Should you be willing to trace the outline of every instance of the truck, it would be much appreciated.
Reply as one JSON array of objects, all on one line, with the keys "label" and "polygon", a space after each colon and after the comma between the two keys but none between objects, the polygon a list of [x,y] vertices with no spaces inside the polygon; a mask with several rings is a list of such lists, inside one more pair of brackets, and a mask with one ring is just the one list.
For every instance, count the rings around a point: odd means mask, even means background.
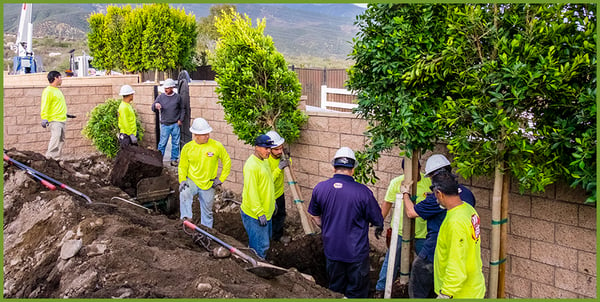
[{"label": "truck", "polygon": [[22,6],[16,42],[17,49],[16,50],[17,55],[13,59],[13,74],[22,74],[42,72],[43,70],[42,62],[41,58],[34,55],[32,48],[33,24],[31,23],[32,5],[31,3],[24,3]]}]

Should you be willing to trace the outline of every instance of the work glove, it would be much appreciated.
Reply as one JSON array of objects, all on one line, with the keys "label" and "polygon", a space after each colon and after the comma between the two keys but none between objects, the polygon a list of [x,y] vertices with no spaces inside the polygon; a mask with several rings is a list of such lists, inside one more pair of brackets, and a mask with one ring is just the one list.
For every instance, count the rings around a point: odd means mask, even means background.
[{"label": "work glove", "polygon": [[410,195],[410,188],[413,182],[414,181],[403,181],[401,185],[401,192],[402,194],[406,193]]},{"label": "work glove", "polygon": [[261,227],[265,227],[267,224],[267,220],[265,215],[262,215],[258,217],[259,223],[259,224]]},{"label": "work glove", "polygon": [[375,237],[376,239],[380,239],[381,234],[382,236],[383,229],[383,225],[381,226],[376,226],[375,231]]},{"label": "work glove", "polygon": [[181,182],[179,188],[179,192],[181,192],[188,188],[189,188],[189,186],[186,180],[185,180]]},{"label": "work glove", "polygon": [[290,164],[289,159],[281,159],[279,163],[278,169],[283,170],[284,168],[289,166]]},{"label": "work glove", "polygon": [[71,114],[67,114],[67,116],[66,114],[67,118],[76,118],[76,116]]},{"label": "work glove", "polygon": [[41,123],[41,126],[44,128],[46,128],[49,124],[48,120],[44,119],[43,119]]},{"label": "work glove", "polygon": [[213,181],[212,188],[216,188],[215,189],[222,184],[222,183],[218,177],[216,177]]},{"label": "work glove", "polygon": [[132,134],[128,137],[130,137],[131,144],[137,144],[138,140],[136,136],[133,134]]}]

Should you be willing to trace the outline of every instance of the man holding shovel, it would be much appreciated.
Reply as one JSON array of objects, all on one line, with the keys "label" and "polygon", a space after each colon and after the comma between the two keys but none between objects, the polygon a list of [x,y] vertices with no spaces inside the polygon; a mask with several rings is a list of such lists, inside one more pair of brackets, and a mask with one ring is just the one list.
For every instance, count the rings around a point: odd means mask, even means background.
[{"label": "man holding shovel", "polygon": [[51,158],[56,160],[60,158],[65,140],[65,132],[67,116],[67,108],[65,98],[61,91],[58,87],[62,85],[62,78],[60,72],[56,71],[50,71],[47,76],[50,85],[44,89],[41,98],[41,126],[50,130],[51,136],[46,154],[46,158]]},{"label": "man holding shovel", "polygon": [[268,161],[273,176],[276,202],[276,209],[272,219],[272,239],[275,241],[280,241],[287,244],[290,240],[289,236],[283,236],[285,219],[287,215],[286,211],[284,191],[284,176],[283,169],[290,165],[290,159],[282,159],[283,149],[283,143],[286,141],[275,131],[269,131],[266,135],[270,137],[275,146],[271,148],[270,154]]},{"label": "man holding shovel", "polygon": [[270,155],[270,149],[275,145],[269,136],[265,135],[260,135],[255,140],[255,151],[247,160],[243,168],[243,177],[244,175],[241,210],[241,216],[244,227],[248,235],[249,243],[249,247],[255,250],[258,256],[264,259],[270,246],[270,240],[272,232],[272,217],[275,210],[275,195],[273,179],[269,164],[266,160]]},{"label": "man holding shovel", "polygon": [[[184,220],[188,220],[192,218],[192,205],[194,195],[198,194],[201,213],[201,224],[210,228],[213,228],[213,198],[215,193],[215,189],[221,185],[229,175],[231,168],[231,160],[224,146],[219,142],[210,138],[210,133],[212,129],[204,118],[196,118],[189,129],[192,134],[193,140],[189,142],[182,148],[181,157],[178,168],[178,174],[180,185],[179,189],[180,193],[180,218]],[[223,167],[219,178],[217,176],[219,159]]]}]

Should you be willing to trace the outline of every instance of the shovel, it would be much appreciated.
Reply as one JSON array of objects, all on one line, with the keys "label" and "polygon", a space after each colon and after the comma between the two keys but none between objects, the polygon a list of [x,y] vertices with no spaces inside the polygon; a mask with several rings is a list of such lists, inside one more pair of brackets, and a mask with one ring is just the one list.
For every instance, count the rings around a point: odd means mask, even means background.
[{"label": "shovel", "polygon": [[[54,179],[30,167],[11,158],[5,153],[4,153],[3,157],[5,162],[6,161],[13,164],[21,169],[26,171],[26,172],[40,180],[47,180],[47,182],[55,184],[61,188],[70,191],[75,194],[85,199],[88,203],[92,203],[91,199],[86,195],[74,189],[69,186]],[[51,189],[46,182],[42,182],[45,186]]]},{"label": "shovel", "polygon": [[221,240],[213,235],[203,230],[197,226],[187,220],[183,222],[184,226],[194,230],[206,236],[220,244],[226,248],[232,253],[240,257],[244,260],[250,263],[252,267],[245,269],[248,271],[262,278],[271,279],[275,277],[283,274],[287,272],[287,269],[286,269],[266,263],[257,261],[253,258]]}]

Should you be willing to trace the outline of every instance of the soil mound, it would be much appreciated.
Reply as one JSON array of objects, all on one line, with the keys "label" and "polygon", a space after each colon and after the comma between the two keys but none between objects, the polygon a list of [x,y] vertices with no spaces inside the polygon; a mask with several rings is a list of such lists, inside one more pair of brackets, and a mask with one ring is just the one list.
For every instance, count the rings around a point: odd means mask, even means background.
[{"label": "soil mound", "polygon": [[[220,245],[210,241],[206,248],[195,243],[175,215],[168,216],[154,211],[150,212],[112,197],[118,197],[130,200],[130,196],[110,183],[113,162],[102,156],[57,161],[46,159],[42,154],[13,150],[7,152],[8,156],[75,189],[91,198],[92,204],[87,204],[83,198],[64,189],[49,190],[29,175],[13,165],[4,164],[4,298],[339,298],[343,296],[322,287],[324,270],[321,255],[320,238],[295,235],[289,246],[273,246],[271,263],[288,268],[297,267],[273,279],[264,279],[246,270],[250,265],[235,257],[218,258],[212,255],[212,250]],[[215,228],[210,233],[241,250],[247,245],[247,238],[240,219],[238,206],[221,198],[215,204]],[[318,283],[306,279],[298,270],[315,271],[313,276]],[[176,182],[176,170],[164,169],[163,174],[168,175]],[[291,225],[287,232],[302,228]],[[199,211],[197,201],[194,205],[195,214]],[[295,262],[301,255],[307,259]],[[308,246],[313,252],[304,251]]]}]

